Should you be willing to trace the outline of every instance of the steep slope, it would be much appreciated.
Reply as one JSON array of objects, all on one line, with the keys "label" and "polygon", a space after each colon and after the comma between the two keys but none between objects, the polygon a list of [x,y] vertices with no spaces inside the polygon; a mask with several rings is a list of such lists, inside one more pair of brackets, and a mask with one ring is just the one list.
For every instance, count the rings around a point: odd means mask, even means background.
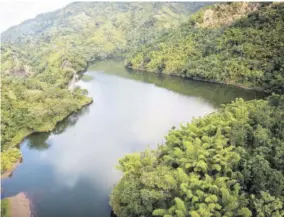
[{"label": "steep slope", "polygon": [[184,77],[222,82],[240,86],[261,89],[266,91],[284,93],[284,36],[284,3],[228,3],[226,4],[218,4],[204,8],[192,16],[190,20],[175,30],[161,37],[150,45],[143,46],[127,58],[126,64],[128,67],[153,72],[162,72],[170,74],[177,74]]},{"label": "steep slope", "polygon": [[[284,166],[283,161],[284,145],[284,96],[274,95],[265,100],[255,100],[247,102],[239,99],[232,103],[224,106],[217,112],[195,120],[191,123],[169,131],[164,144],[158,146],[157,150],[147,150],[141,153],[130,154],[120,160],[118,167],[124,174],[113,190],[110,203],[115,213],[120,217],[134,216],[193,217],[210,217],[214,216],[241,217],[279,217],[284,216]],[[178,28],[162,36],[151,44],[143,46],[129,56],[126,61],[127,67],[154,72],[160,72],[198,79],[208,80],[284,93],[283,41],[284,3],[263,4],[253,3],[228,3],[215,5],[202,9],[191,17],[189,21]]]},{"label": "steep slope", "polygon": [[105,58],[111,56],[121,56],[127,51],[156,38],[159,34],[177,26],[186,19],[189,14],[202,6],[202,3],[132,3],[79,2],[71,4],[65,8],[51,13],[40,15],[17,26],[11,28],[2,34],[2,69],[5,74],[35,74],[44,72],[48,69],[53,70],[58,70],[67,59],[69,63],[77,63],[77,58],[79,65],[84,64],[88,61],[98,58]]},{"label": "steep slope", "polygon": [[[57,123],[71,113],[92,102],[90,98],[86,96],[87,92],[80,89],[67,88],[69,83],[76,73],[86,70],[88,62],[100,58],[104,58],[112,56],[122,56],[131,49],[137,46],[150,41],[169,29],[176,27],[187,18],[190,13],[200,8],[205,3],[118,3],[96,2],[77,2],[57,11],[40,15],[17,26],[11,28],[1,34],[1,89],[2,93],[1,108],[1,138],[2,150],[6,150],[18,143],[26,136],[33,132],[51,131]],[[20,156],[18,149],[10,149],[9,152],[3,154],[4,163],[2,169],[2,173],[17,160],[14,156]]]}]

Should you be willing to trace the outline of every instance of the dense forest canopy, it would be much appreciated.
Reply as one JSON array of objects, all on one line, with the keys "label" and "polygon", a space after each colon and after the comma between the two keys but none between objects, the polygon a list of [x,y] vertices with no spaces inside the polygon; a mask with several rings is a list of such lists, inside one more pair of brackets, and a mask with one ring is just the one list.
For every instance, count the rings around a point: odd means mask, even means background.
[{"label": "dense forest canopy", "polygon": [[[226,83],[283,94],[284,90],[284,3],[227,3],[208,5],[197,12],[206,3],[118,3],[78,2],[69,5],[63,9],[38,16],[8,30],[1,35],[1,89],[2,93],[1,116],[2,172],[8,169],[21,155],[18,149],[12,147],[29,134],[36,131],[51,131],[57,123],[71,113],[92,102],[85,90],[68,88],[70,81],[76,73],[84,71],[90,62],[98,59],[127,56],[126,63],[127,67],[153,72],[175,74],[185,77]],[[284,96],[273,94],[268,99],[245,102],[241,99],[224,106],[217,112],[196,120],[177,129],[173,128],[166,137],[166,142],[156,149],[128,155],[121,159],[118,168],[125,174],[112,191],[110,204],[118,217],[138,216],[189,217],[237,217],[241,216],[280,217],[284,216]]]},{"label": "dense forest canopy", "polygon": [[[190,217],[216,217],[220,216],[233,217],[248,217],[252,216],[263,217],[279,217],[284,216],[284,169],[283,165],[284,149],[284,106],[284,97],[279,95],[272,95],[266,100],[256,100],[245,102],[240,98],[231,104],[225,105],[217,112],[194,121],[177,129],[173,128],[166,137],[166,143],[159,146],[157,150],[148,150],[144,152],[127,155],[119,162],[118,169],[124,173],[123,177],[113,190],[110,203],[118,217],[137,216]],[[284,93],[284,37],[284,3],[226,3],[206,7],[191,16],[189,20],[177,28],[159,37],[153,42],[142,46],[127,56],[126,63],[127,67],[153,72],[175,74],[185,77],[215,81],[264,90],[270,92]]]},{"label": "dense forest canopy", "polygon": [[196,217],[240,216],[279,217],[284,215],[283,205],[284,187],[283,161],[284,151],[284,97],[275,95],[266,100],[257,100],[246,102],[240,99],[231,104],[224,106],[217,112],[196,120],[189,124],[182,126],[178,130],[172,129],[166,137],[166,142],[156,150],[147,150],[142,153],[130,154],[121,159],[118,167],[125,175],[115,187],[111,197],[111,205],[118,216],[123,217],[133,216]]},{"label": "dense forest canopy", "polygon": [[154,72],[173,73],[185,77],[208,80],[233,84],[240,86],[261,89],[270,92],[284,93],[284,61],[283,57],[284,51],[284,3],[249,3],[233,2],[235,3],[217,4],[203,8],[192,16],[188,21],[176,29],[160,37],[150,44],[143,46],[132,54],[128,56],[126,63],[128,67]]},{"label": "dense forest canopy", "polygon": [[[77,2],[57,11],[40,15],[17,26],[11,28],[1,34],[1,89],[2,93],[1,108],[1,136],[2,150],[6,150],[18,143],[26,136],[35,131],[41,132],[52,130],[56,123],[74,111],[93,101],[86,96],[87,92],[77,88],[70,92],[67,87],[70,81],[75,74],[86,69],[88,62],[112,56],[123,56],[131,49],[135,49],[138,45],[152,40],[170,29],[174,28],[187,19],[188,15],[201,7],[206,3],[127,3]],[[19,155],[14,148],[14,156]],[[11,161],[4,164],[11,165]],[[15,159],[10,157],[3,159]]]},{"label": "dense forest canopy", "polygon": [[18,26],[12,27],[1,35],[2,43],[2,69],[5,74],[14,73],[20,73],[26,75],[40,73],[57,69],[63,64],[64,60],[76,65],[84,65],[84,62],[111,56],[122,56],[129,50],[134,49],[139,45],[153,40],[159,35],[170,29],[177,27],[181,22],[185,21],[190,13],[200,8],[205,3],[133,3],[77,2],[69,5],[61,10],[37,16],[35,19],[29,20]]}]

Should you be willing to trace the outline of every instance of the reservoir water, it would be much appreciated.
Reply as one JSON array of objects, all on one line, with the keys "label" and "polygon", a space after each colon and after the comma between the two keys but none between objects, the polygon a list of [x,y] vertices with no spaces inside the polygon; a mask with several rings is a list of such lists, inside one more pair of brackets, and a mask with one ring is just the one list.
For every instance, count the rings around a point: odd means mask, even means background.
[{"label": "reservoir water", "polygon": [[141,151],[148,147],[154,148],[159,144],[163,143],[164,137],[172,126],[178,126],[182,123],[190,122],[194,118],[206,115],[216,110],[221,104],[230,102],[236,98],[241,97],[247,100],[264,97],[262,93],[237,88],[232,86],[193,81],[170,76],[129,71],[124,68],[122,62],[110,60],[98,62],[91,66],[86,73],[93,80],[85,81],[81,80],[76,84],[88,90],[89,95],[93,97],[94,102],[77,113],[70,116],[58,125],[52,133],[36,133],[24,140],[20,147],[23,155],[23,161],[13,173],[11,177],[2,180],[2,197],[14,196],[20,192],[25,192],[32,202],[33,211],[36,217],[109,217],[111,212],[109,205],[109,195],[114,185],[122,175],[115,168],[119,159],[126,154]]}]

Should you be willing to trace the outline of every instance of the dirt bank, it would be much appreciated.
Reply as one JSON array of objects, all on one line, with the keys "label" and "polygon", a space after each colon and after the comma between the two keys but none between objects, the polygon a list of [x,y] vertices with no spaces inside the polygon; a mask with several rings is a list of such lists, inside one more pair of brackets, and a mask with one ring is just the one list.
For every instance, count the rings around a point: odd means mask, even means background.
[{"label": "dirt bank", "polygon": [[12,176],[13,172],[16,168],[22,161],[22,157],[14,164],[13,165],[13,166],[2,174],[1,175],[1,179],[2,179]]},{"label": "dirt bank", "polygon": [[15,196],[11,197],[8,198],[9,202],[10,211],[11,215],[11,217],[31,217],[32,215],[31,209],[31,205],[30,201],[26,195],[26,194],[21,192]]}]

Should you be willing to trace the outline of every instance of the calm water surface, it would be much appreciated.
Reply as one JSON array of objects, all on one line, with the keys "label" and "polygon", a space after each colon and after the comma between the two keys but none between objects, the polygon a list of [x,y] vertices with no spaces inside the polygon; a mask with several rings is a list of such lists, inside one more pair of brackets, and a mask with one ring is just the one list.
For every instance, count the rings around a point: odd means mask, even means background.
[{"label": "calm water surface", "polygon": [[94,78],[90,81],[79,81],[78,85],[88,90],[89,94],[94,99],[94,103],[60,123],[52,133],[40,133],[30,136],[22,143],[21,148],[23,155],[23,162],[19,165],[10,178],[2,180],[2,196],[6,197],[15,195],[20,192],[26,192],[32,202],[36,217],[109,217],[111,210],[108,204],[110,191],[122,175],[114,169],[118,159],[129,153],[141,151],[148,147],[155,147],[164,141],[164,137],[170,128],[179,124],[191,121],[193,117],[203,116],[213,111],[223,103],[227,103],[238,97],[247,99],[262,98],[262,94],[229,86],[192,81],[174,77],[129,71],[123,68],[123,62],[111,61],[101,61],[90,67],[86,74]]}]

